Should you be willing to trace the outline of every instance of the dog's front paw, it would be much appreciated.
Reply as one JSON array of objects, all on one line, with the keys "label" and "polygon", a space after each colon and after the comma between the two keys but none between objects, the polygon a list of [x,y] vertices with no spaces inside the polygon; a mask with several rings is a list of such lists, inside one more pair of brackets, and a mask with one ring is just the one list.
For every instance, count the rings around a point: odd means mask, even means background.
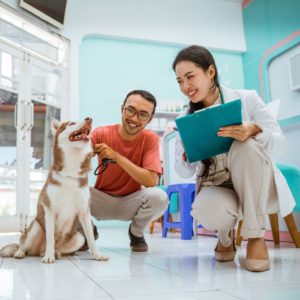
[{"label": "dog's front paw", "polygon": [[47,255],[47,254],[43,257],[42,262],[48,264],[52,263],[55,263],[55,256],[53,255]]},{"label": "dog's front paw", "polygon": [[96,253],[92,254],[93,259],[97,260],[98,261],[108,261],[110,258],[107,256],[105,256],[100,253]]}]

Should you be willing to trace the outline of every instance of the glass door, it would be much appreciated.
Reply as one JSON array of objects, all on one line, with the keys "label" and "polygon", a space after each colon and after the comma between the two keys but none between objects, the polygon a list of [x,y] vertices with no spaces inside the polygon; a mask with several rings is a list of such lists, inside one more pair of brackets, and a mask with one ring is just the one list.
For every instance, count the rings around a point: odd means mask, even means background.
[{"label": "glass door", "polygon": [[29,152],[30,154],[30,163],[29,168],[30,176],[29,174],[30,182],[30,196],[29,211],[28,215],[29,219],[26,223],[30,222],[31,218],[36,215],[36,210],[39,194],[43,186],[47,176],[49,167],[50,167],[51,155],[52,135],[50,130],[51,122],[52,118],[60,119],[60,109],[47,104],[44,104],[39,102],[33,101],[33,107],[34,121],[31,132],[31,140]]},{"label": "glass door", "polygon": [[36,205],[39,193],[45,181],[51,158],[52,137],[50,133],[50,125],[52,118],[60,119],[61,106],[65,107],[69,97],[67,90],[69,41],[64,38],[45,30],[24,19],[18,14],[11,11],[0,5],[0,232],[23,231],[36,213]]},{"label": "glass door", "polygon": [[31,94],[33,114],[33,118],[34,122],[31,125],[31,134],[29,147],[30,159],[30,164],[29,168],[30,176],[30,189],[29,212],[29,221],[36,213],[36,208],[39,194],[45,181],[51,162],[51,148],[52,144],[51,121],[55,118],[60,120],[60,111],[59,104],[62,102],[63,86],[64,81],[63,74],[58,67],[47,65],[37,60],[31,59]]},{"label": "glass door", "polygon": [[60,119],[60,107],[64,92],[64,74],[59,67],[40,61],[26,54],[15,51],[0,43],[1,70],[0,85],[0,232],[22,231],[28,226],[31,220],[36,214],[36,207],[40,191],[46,179],[51,157],[52,135],[50,131],[51,122],[53,118]]},{"label": "glass door", "polygon": [[0,231],[19,231],[21,225],[20,216],[22,209],[22,205],[18,194],[23,192],[23,183],[20,179],[22,168],[19,166],[22,159],[18,150],[24,146],[24,139],[22,133],[24,126],[24,95],[22,95],[24,88],[20,82],[20,77],[23,71],[21,67],[22,57],[22,53],[13,50],[5,45],[0,43]]}]

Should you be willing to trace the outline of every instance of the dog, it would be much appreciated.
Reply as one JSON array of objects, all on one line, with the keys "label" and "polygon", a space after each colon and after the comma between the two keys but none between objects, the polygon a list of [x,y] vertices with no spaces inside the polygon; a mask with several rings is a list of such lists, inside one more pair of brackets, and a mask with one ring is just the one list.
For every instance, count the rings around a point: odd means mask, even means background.
[{"label": "dog", "polygon": [[[72,254],[81,248],[84,244],[86,239],[91,255],[95,260],[102,261],[108,260],[110,257],[103,256],[97,248],[93,233],[89,203],[90,195],[88,184],[88,173],[90,170],[91,159],[94,155],[93,150],[89,136],[93,119],[87,118],[82,123],[69,122],[60,122],[54,119],[51,123],[51,130],[53,135],[52,164],[49,171],[47,179],[40,193],[37,205],[37,214],[35,218],[21,236],[19,244],[15,244],[6,246],[0,250],[0,257],[8,257],[23,258],[26,256],[43,256],[42,263],[54,263],[56,257],[59,258],[63,255]],[[85,234],[83,235],[78,229],[80,223]]]}]

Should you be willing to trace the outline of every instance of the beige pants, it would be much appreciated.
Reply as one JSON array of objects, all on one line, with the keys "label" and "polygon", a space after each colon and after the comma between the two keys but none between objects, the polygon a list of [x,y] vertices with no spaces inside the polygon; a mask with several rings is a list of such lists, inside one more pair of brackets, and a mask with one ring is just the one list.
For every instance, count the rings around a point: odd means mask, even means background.
[{"label": "beige pants", "polygon": [[138,237],[142,237],[145,228],[149,223],[151,221],[161,216],[165,211],[169,203],[168,198],[166,193],[160,189],[155,187],[151,188],[145,188],[129,195],[121,197],[110,196],[94,188],[90,187],[91,199],[91,213],[97,220],[118,220],[127,221],[132,220],[131,229],[132,234]]},{"label": "beige pants", "polygon": [[278,212],[278,201],[272,165],[270,159],[266,154],[263,146],[251,138],[244,142],[235,141],[232,145],[228,157],[228,165],[233,185],[232,189],[227,187],[219,186],[206,186],[201,188],[194,201],[191,214],[196,220],[198,224],[202,224],[205,228],[216,231],[221,243],[226,247],[230,245],[231,241],[228,235],[230,230],[234,228],[238,219],[243,219],[242,237],[251,238],[263,237],[265,232],[264,215],[273,212]]}]

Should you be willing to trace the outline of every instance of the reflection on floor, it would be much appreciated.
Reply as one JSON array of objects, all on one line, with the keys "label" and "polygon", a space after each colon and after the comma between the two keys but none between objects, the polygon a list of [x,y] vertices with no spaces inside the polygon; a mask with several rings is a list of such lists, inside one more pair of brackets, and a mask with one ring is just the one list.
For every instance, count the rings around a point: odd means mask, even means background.
[{"label": "reflection on floor", "polygon": [[[68,257],[57,260],[55,264],[47,265],[41,263],[39,258],[26,258],[22,260],[0,258],[0,299],[34,299],[38,300],[47,299],[52,300],[61,299],[92,300],[101,299],[140,300],[181,299],[185,300],[196,299],[290,299],[300,299],[300,250],[294,248],[293,244],[281,244],[280,248],[274,248],[272,243],[268,243],[271,260],[271,270],[263,273],[252,273],[244,270],[245,243],[239,250],[234,262],[218,263],[213,259],[213,251],[217,238],[200,236],[195,239],[188,241],[181,240],[178,233],[170,233],[166,239],[162,239],[159,232],[152,235],[146,234],[149,247],[149,253],[130,253],[127,227],[121,226],[112,228],[106,227],[100,230],[100,237],[97,243],[103,253],[110,256],[111,260],[107,262],[98,262],[90,259],[88,252],[82,252],[75,256]],[[12,241],[16,240],[16,236],[2,235],[0,239],[0,247]]]}]

